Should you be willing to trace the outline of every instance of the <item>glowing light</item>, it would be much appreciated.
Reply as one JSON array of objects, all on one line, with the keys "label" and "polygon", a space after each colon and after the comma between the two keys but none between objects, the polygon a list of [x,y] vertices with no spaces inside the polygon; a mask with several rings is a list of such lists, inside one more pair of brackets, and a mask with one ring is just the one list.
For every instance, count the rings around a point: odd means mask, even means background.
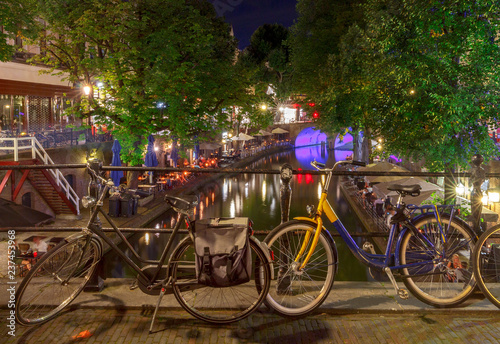
[{"label": "glowing light", "polygon": [[322,186],[320,182],[318,185],[318,198],[321,198],[322,190]]},{"label": "glowing light", "polygon": [[230,217],[234,217],[236,216],[235,213],[236,215],[235,203],[233,199],[230,204],[229,210],[230,214]]},{"label": "glowing light", "polygon": [[90,94],[91,88],[91,87],[87,85],[83,87],[84,93],[84,94],[88,96]]},{"label": "glowing light", "polygon": [[265,179],[262,184],[262,200],[264,203],[266,199],[267,185]]},{"label": "glowing light", "polygon": [[412,95],[415,94],[415,90],[413,89],[412,89],[408,92]]},{"label": "glowing light", "polygon": [[150,241],[150,235],[151,234],[147,233],[145,235],[145,241],[146,245],[149,245]]},{"label": "glowing light", "polygon": [[267,105],[263,104],[261,105],[261,109],[265,111],[266,109],[267,111]]},{"label": "glowing light", "polygon": [[462,183],[459,183],[456,187],[456,193],[459,195],[463,196],[465,193],[466,188],[465,187]]}]

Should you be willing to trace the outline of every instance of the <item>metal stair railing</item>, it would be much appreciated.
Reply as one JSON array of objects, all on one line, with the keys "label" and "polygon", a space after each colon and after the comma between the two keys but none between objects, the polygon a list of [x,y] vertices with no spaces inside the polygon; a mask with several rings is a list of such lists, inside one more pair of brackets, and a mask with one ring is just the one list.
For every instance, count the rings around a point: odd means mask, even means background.
[{"label": "metal stair railing", "polygon": [[[39,159],[46,165],[53,165],[55,164],[39,142],[35,137],[24,137],[20,138],[0,138],[0,150],[8,151],[12,151],[14,156],[14,161],[19,161],[19,152],[22,150],[31,150],[32,159]],[[79,207],[79,202],[80,198],[78,196],[58,169],[48,169],[58,186],[64,191],[66,196],[74,205],[78,215],[80,214]],[[9,141],[12,144],[5,146]],[[29,140],[29,144],[25,143]]]}]

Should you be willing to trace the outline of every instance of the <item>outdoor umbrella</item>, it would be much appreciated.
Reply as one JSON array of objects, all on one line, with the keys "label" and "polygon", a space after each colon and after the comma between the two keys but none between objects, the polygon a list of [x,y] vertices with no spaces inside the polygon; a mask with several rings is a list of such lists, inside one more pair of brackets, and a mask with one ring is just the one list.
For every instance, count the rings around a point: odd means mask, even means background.
[{"label": "outdoor umbrella", "polygon": [[[121,146],[118,140],[115,139],[112,148],[113,155],[112,158],[111,166],[121,166],[120,151],[121,153]],[[119,186],[121,178],[125,175],[123,171],[111,171],[110,176],[110,177],[113,181],[115,186]]]},{"label": "outdoor umbrella", "polygon": [[[392,164],[388,162],[380,162],[376,163],[370,164],[364,167],[359,167],[357,171],[385,172],[410,172],[404,168],[397,165]],[[392,182],[401,179],[405,179],[409,177],[403,176],[370,176],[366,178],[373,183],[377,183]]]},{"label": "outdoor umbrella", "polygon": [[269,136],[273,134],[271,133],[261,129],[259,132],[260,135],[263,136]]},{"label": "outdoor umbrella", "polygon": [[254,137],[246,134],[244,133],[240,133],[238,137],[239,137],[240,140],[244,141],[248,141],[254,139]]},{"label": "outdoor umbrella", "polygon": [[388,190],[388,187],[395,184],[400,185],[413,185],[417,184],[421,186],[420,195],[415,197],[407,196],[404,201],[408,204],[421,204],[425,200],[429,198],[434,192],[440,193],[442,190],[442,188],[435,184],[429,183],[422,179],[417,177],[402,177],[405,179],[401,179],[390,182],[386,182],[377,184],[373,186],[377,194],[381,193],[387,196],[391,196],[393,199],[397,197],[397,192]]},{"label": "outdoor umbrella", "polygon": [[284,129],[277,127],[279,128],[276,128],[272,130],[272,134],[281,134],[288,133],[288,131]]},{"label": "outdoor umbrella", "polygon": [[[145,166],[148,167],[154,167],[158,166],[158,162],[155,151],[154,150],[154,142],[155,140],[153,135],[149,135],[148,138],[148,143],[147,150],[145,158]],[[150,183],[152,183],[152,174],[153,173],[149,172],[150,178]]]}]

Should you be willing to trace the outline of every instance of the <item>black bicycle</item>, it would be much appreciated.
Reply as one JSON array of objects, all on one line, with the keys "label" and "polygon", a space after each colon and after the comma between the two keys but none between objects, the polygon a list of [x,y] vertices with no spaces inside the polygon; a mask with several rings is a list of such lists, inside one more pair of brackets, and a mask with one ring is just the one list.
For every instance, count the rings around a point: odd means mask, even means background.
[{"label": "black bicycle", "polygon": [[[230,287],[216,288],[200,284],[195,273],[195,256],[191,232],[193,224],[190,220],[190,214],[197,203],[197,196],[179,197],[166,196],[165,200],[179,215],[177,222],[159,260],[146,260],[141,258],[107,214],[102,210],[104,197],[113,186],[112,180],[107,180],[100,176],[98,172],[103,163],[95,161],[87,165],[91,179],[89,186],[89,195],[94,194],[99,197],[85,196],[82,200],[82,206],[92,209],[87,228],[81,233],[68,237],[47,253],[33,266],[21,283],[16,294],[16,321],[23,325],[33,325],[43,323],[53,318],[74,300],[83,289],[93,274],[102,255],[102,241],[108,244],[137,274],[138,287],[145,293],[159,296],[151,324],[151,330],[164,293],[173,293],[180,304],[187,312],[202,320],[213,323],[229,323],[243,319],[257,309],[264,300],[269,290],[271,275],[271,263],[269,250],[254,237],[250,236],[250,246],[252,254],[252,276],[249,282]],[[127,249],[135,256],[135,261],[128,257],[103,231],[98,215],[102,215],[110,223],[117,234],[125,243]],[[186,223],[188,235],[175,247],[170,257],[170,251],[183,223]],[[101,192],[91,192],[97,189]]]}]

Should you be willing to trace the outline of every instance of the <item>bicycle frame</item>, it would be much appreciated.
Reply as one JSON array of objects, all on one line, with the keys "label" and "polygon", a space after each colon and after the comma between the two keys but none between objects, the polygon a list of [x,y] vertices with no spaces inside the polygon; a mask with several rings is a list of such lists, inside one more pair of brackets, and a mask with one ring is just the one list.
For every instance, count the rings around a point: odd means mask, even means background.
[{"label": "bicycle frame", "polygon": [[[109,215],[102,210],[104,197],[113,185],[111,181],[106,181],[105,179],[94,174],[99,180],[105,182],[105,186],[93,208],[86,230],[86,234],[95,234],[105,242],[141,277],[143,281],[148,281],[148,289],[152,289],[164,283],[164,281],[170,277],[170,257],[167,256],[173,245],[174,239],[178,233],[182,224],[186,220],[187,215],[183,213],[179,213],[179,217],[174,227],[171,235],[163,251],[159,260],[147,260],[142,258],[136,251],[120,230],[118,228]],[[139,262],[145,264],[155,264],[156,267],[151,277],[145,274],[139,265],[138,265],[121,250],[102,230],[102,226],[98,216],[100,213],[111,225],[114,231],[125,244]],[[163,267],[167,257],[169,258],[167,262],[167,273],[165,279],[157,282],[155,282]],[[189,221],[186,222],[189,229]]]},{"label": "bicycle frame", "polygon": [[[417,239],[425,245],[435,249],[435,245],[430,242],[425,235],[420,234],[410,221],[404,221],[400,223],[394,223],[390,228],[387,246],[384,254],[374,254],[368,253],[358,246],[338,217],[327,199],[328,189],[332,176],[332,172],[337,164],[343,162],[338,162],[330,171],[327,176],[317,208],[314,219],[307,217],[297,217],[296,220],[303,220],[312,222],[316,224],[316,230],[312,239],[310,248],[299,269],[300,270],[306,266],[314,252],[322,230],[324,229],[323,224],[322,215],[325,214],[355,257],[364,264],[372,268],[383,270],[387,268],[391,270],[395,270],[427,264],[426,262],[400,265],[398,256],[392,253],[398,228],[402,226],[407,230],[413,231]],[[433,205],[419,207],[412,204],[409,208],[412,213],[419,209],[433,209],[439,225],[438,227],[444,244],[446,238],[443,229],[438,207]],[[307,232],[305,236],[300,250],[294,261],[298,263],[304,254],[312,236],[311,232]],[[397,204],[397,211],[403,212],[406,206],[402,201],[402,197],[400,194]],[[402,231],[396,243],[396,249],[399,247],[405,231]],[[452,207],[451,216],[455,215],[453,206],[438,206],[440,207]],[[399,253],[399,248],[395,251]]]}]

